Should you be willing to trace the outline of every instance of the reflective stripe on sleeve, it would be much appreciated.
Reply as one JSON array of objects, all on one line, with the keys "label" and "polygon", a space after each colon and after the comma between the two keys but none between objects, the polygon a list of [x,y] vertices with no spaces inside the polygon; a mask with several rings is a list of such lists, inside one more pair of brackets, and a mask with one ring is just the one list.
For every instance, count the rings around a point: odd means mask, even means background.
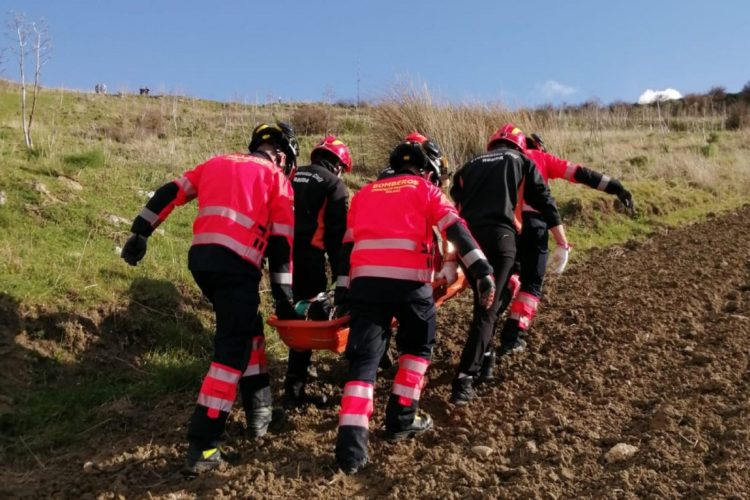
[{"label": "reflective stripe on sleeve", "polygon": [[271,273],[270,278],[272,283],[283,285],[292,285],[292,273]]},{"label": "reflective stripe on sleeve", "polygon": [[175,181],[178,185],[185,193],[186,197],[189,199],[194,199],[197,193],[193,185],[187,177],[183,176]]},{"label": "reflective stripe on sleeve", "polygon": [[362,250],[380,250],[384,249],[393,250],[416,250],[418,246],[416,242],[408,239],[390,238],[385,238],[381,239],[368,239],[355,242],[353,249],[353,251]]},{"label": "reflective stripe on sleeve", "polygon": [[212,216],[219,216],[227,218],[239,224],[244,227],[250,229],[256,224],[251,218],[231,208],[223,206],[207,206],[199,209],[197,217]]},{"label": "reflective stripe on sleeve", "polygon": [[148,208],[144,207],[139,215],[144,219],[152,226],[158,225],[159,220],[159,216]]},{"label": "reflective stripe on sleeve", "polygon": [[602,190],[602,191],[606,190],[607,187],[611,179],[608,175],[603,175],[602,178],[597,187],[598,190]]},{"label": "reflective stripe on sleeve", "polygon": [[572,164],[568,161],[564,175],[564,178],[569,181],[572,181],[574,178],[575,172],[577,168],[577,165]]},{"label": "reflective stripe on sleeve", "polygon": [[486,260],[486,256],[481,250],[477,248],[460,257],[465,266],[468,268],[474,263],[482,259]]},{"label": "reflective stripe on sleeve", "polygon": [[366,265],[354,267],[351,272],[351,278],[364,277],[375,277],[396,279],[425,282],[431,282],[433,278],[433,270],[429,269],[415,269],[390,266]]},{"label": "reflective stripe on sleeve", "polygon": [[447,214],[437,222],[437,226],[440,231],[444,231],[446,227],[451,225],[461,218],[454,212],[450,212]]}]

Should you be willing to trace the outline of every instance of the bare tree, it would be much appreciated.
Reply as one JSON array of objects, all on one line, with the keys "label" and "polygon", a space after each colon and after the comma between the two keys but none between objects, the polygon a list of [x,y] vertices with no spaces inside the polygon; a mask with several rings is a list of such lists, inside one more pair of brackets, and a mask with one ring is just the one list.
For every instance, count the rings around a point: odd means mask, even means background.
[{"label": "bare tree", "polygon": [[[9,30],[12,36],[18,44],[15,51],[18,58],[19,73],[21,88],[21,107],[22,125],[27,152],[33,152],[33,141],[31,133],[40,85],[41,69],[49,60],[52,47],[48,29],[44,20],[33,22],[28,22],[24,14],[15,14],[9,24]],[[34,73],[31,104],[27,104],[27,93],[26,70],[29,58],[34,63]]]}]

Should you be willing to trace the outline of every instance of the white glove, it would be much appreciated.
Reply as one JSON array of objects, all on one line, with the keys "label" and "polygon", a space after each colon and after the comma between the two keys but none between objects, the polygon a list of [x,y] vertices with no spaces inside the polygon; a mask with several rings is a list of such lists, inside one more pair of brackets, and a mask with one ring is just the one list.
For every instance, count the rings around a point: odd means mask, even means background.
[{"label": "white glove", "polygon": [[446,280],[448,286],[449,286],[456,282],[458,278],[457,270],[458,266],[456,261],[447,261],[443,263],[442,268],[436,277],[441,278]]},{"label": "white glove", "polygon": [[552,273],[557,274],[562,274],[565,269],[568,262],[570,250],[571,249],[570,244],[566,246],[557,246],[554,251],[551,257],[550,262],[550,268]]}]

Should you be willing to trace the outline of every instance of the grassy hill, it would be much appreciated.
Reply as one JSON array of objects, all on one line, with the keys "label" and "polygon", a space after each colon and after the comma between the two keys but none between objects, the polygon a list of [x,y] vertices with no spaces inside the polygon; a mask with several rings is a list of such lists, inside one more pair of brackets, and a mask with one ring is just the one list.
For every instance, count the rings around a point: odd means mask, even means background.
[{"label": "grassy hill", "polygon": [[[313,144],[327,131],[337,133],[352,149],[356,171],[346,179],[353,191],[384,167],[388,151],[408,129],[418,128],[438,139],[455,168],[481,149],[491,130],[510,119],[526,130],[540,132],[553,153],[617,177],[633,192],[639,213],[632,217],[621,213],[612,198],[584,187],[554,181],[552,186],[577,252],[644,236],[667,225],[684,223],[748,202],[750,132],[746,129],[727,130],[727,112],[718,109],[693,115],[689,109],[668,117],[660,107],[595,107],[510,111],[501,107],[440,104],[424,92],[400,91],[379,103],[358,107],[317,104],[251,105],[218,103],[172,96],[108,96],[43,89],[33,130],[36,148],[32,155],[25,151],[20,123],[18,87],[0,82],[0,353],[3,357],[0,401],[1,456],[14,450],[46,450],[78,438],[97,421],[96,408],[123,397],[148,405],[168,391],[195,392],[211,349],[211,309],[194,284],[185,264],[196,206],[179,207],[149,242],[149,252],[139,267],[129,268],[118,256],[131,222],[153,189],[215,154],[245,150],[250,131],[257,122],[280,119],[292,122],[301,134],[303,164]],[[270,333],[271,354],[283,358],[284,350]]]}]

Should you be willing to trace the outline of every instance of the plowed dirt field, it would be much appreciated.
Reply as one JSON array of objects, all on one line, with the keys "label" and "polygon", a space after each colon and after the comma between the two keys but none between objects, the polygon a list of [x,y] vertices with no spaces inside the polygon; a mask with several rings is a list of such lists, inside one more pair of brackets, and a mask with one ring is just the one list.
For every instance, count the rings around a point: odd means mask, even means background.
[{"label": "plowed dirt field", "polygon": [[[750,206],[685,228],[664,230],[646,241],[591,252],[558,278],[548,280],[542,307],[530,335],[528,350],[500,363],[501,381],[481,387],[481,399],[458,409],[448,403],[450,382],[470,317],[470,297],[465,293],[439,311],[439,339],[421,406],[435,418],[435,429],[417,439],[390,446],[378,436],[390,383],[387,372],[379,379],[370,451],[372,464],[359,475],[348,477],[332,470],[337,406],[321,409],[312,407],[290,414],[287,432],[252,442],[244,441],[242,417],[236,409],[228,431],[228,444],[241,453],[238,465],[187,481],[180,473],[185,449],[185,426],[196,394],[176,394],[153,408],[142,408],[121,400],[101,409],[103,425],[89,431],[89,442],[35,459],[25,456],[1,466],[0,493],[2,497],[150,498],[227,497],[334,497],[355,496],[409,498],[566,498],[705,497],[748,498],[750,491]],[[319,376],[311,390],[338,394],[344,360],[317,357]],[[618,442],[638,447],[633,456],[610,464],[604,456]],[[278,382],[283,369],[281,362],[271,366]],[[488,446],[486,457],[471,450],[477,446]]]}]

